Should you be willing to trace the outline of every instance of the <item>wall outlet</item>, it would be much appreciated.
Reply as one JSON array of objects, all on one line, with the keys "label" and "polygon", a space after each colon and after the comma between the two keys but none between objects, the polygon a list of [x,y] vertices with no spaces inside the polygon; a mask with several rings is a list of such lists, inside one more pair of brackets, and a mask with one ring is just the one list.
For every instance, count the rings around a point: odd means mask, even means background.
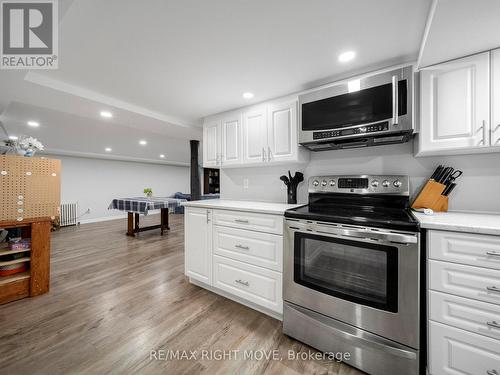
[{"label": "wall outlet", "polygon": [[244,189],[248,189],[249,187],[249,180],[248,178],[244,178],[243,181],[243,187]]}]

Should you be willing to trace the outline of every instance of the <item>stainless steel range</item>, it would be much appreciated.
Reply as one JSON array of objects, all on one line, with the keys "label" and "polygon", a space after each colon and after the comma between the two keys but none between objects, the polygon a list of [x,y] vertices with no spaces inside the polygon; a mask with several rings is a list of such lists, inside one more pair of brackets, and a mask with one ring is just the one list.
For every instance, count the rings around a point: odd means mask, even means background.
[{"label": "stainless steel range", "polygon": [[309,180],[309,205],[286,211],[286,227],[284,261],[284,333],[325,352],[336,353],[350,353],[350,358],[345,362],[372,375],[419,374],[421,369],[420,363],[420,237],[418,224],[409,211],[409,180],[407,176],[326,176],[314,177]]}]

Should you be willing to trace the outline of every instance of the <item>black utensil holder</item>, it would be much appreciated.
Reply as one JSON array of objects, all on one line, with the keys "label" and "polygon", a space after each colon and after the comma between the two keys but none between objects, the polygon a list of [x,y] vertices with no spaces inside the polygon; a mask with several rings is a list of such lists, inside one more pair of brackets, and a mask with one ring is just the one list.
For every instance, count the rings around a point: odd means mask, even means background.
[{"label": "black utensil holder", "polygon": [[290,204],[296,204],[297,202],[297,186],[288,186],[287,189],[287,203]]}]

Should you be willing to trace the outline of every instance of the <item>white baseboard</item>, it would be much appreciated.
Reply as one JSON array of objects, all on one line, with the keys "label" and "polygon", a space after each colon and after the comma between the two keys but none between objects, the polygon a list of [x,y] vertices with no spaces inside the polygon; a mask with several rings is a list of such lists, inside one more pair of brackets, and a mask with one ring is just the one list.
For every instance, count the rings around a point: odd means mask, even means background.
[{"label": "white baseboard", "polygon": [[78,222],[81,224],[85,224],[99,222],[114,220],[127,218],[127,213],[126,213],[118,215],[93,218],[81,220]]},{"label": "white baseboard", "polygon": [[[114,220],[127,218],[127,212],[124,213],[119,215],[111,216],[107,216],[95,218],[79,220],[79,224],[85,224],[99,222]],[[159,213],[160,210],[149,210],[150,214],[153,213],[153,215]],[[172,215],[175,214],[171,212],[168,214]]]}]

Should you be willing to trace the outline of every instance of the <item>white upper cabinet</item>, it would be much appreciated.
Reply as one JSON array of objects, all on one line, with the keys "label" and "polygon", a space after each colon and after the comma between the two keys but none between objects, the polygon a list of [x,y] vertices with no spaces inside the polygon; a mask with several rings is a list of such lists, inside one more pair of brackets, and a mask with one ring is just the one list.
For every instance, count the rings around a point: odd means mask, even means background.
[{"label": "white upper cabinet", "polygon": [[220,159],[219,159],[221,151],[221,126],[219,118],[212,118],[207,120],[204,124],[203,135],[203,167],[215,167],[219,165]]},{"label": "white upper cabinet", "polygon": [[422,70],[420,74],[421,81],[420,106],[420,132],[418,140],[418,155],[436,155],[484,152],[490,149],[490,52],[476,55],[429,67]]},{"label": "white upper cabinet", "polygon": [[235,112],[223,116],[221,121],[222,145],[221,149],[222,149],[220,157],[221,162],[220,165],[224,165],[239,164],[241,161],[241,113]]},{"label": "white upper cabinet", "polygon": [[297,128],[297,100],[290,100],[282,102],[270,103],[246,108],[205,119],[204,126],[203,149],[203,163],[204,167],[236,167],[255,166],[293,162],[306,162],[309,158],[309,151],[298,145]]},{"label": "white upper cabinet", "polygon": [[267,145],[267,106],[259,106],[261,107],[252,108],[243,113],[243,163],[248,164],[261,163],[265,162],[267,153],[266,149]]},{"label": "white upper cabinet", "polygon": [[491,146],[500,148],[500,49],[491,52],[491,71],[492,75],[491,80],[492,84],[491,97],[491,106],[492,104],[491,113]]},{"label": "white upper cabinet", "polygon": [[297,142],[297,101],[271,105],[269,107],[268,136],[268,160],[273,161],[289,161],[296,160],[298,151]]}]

